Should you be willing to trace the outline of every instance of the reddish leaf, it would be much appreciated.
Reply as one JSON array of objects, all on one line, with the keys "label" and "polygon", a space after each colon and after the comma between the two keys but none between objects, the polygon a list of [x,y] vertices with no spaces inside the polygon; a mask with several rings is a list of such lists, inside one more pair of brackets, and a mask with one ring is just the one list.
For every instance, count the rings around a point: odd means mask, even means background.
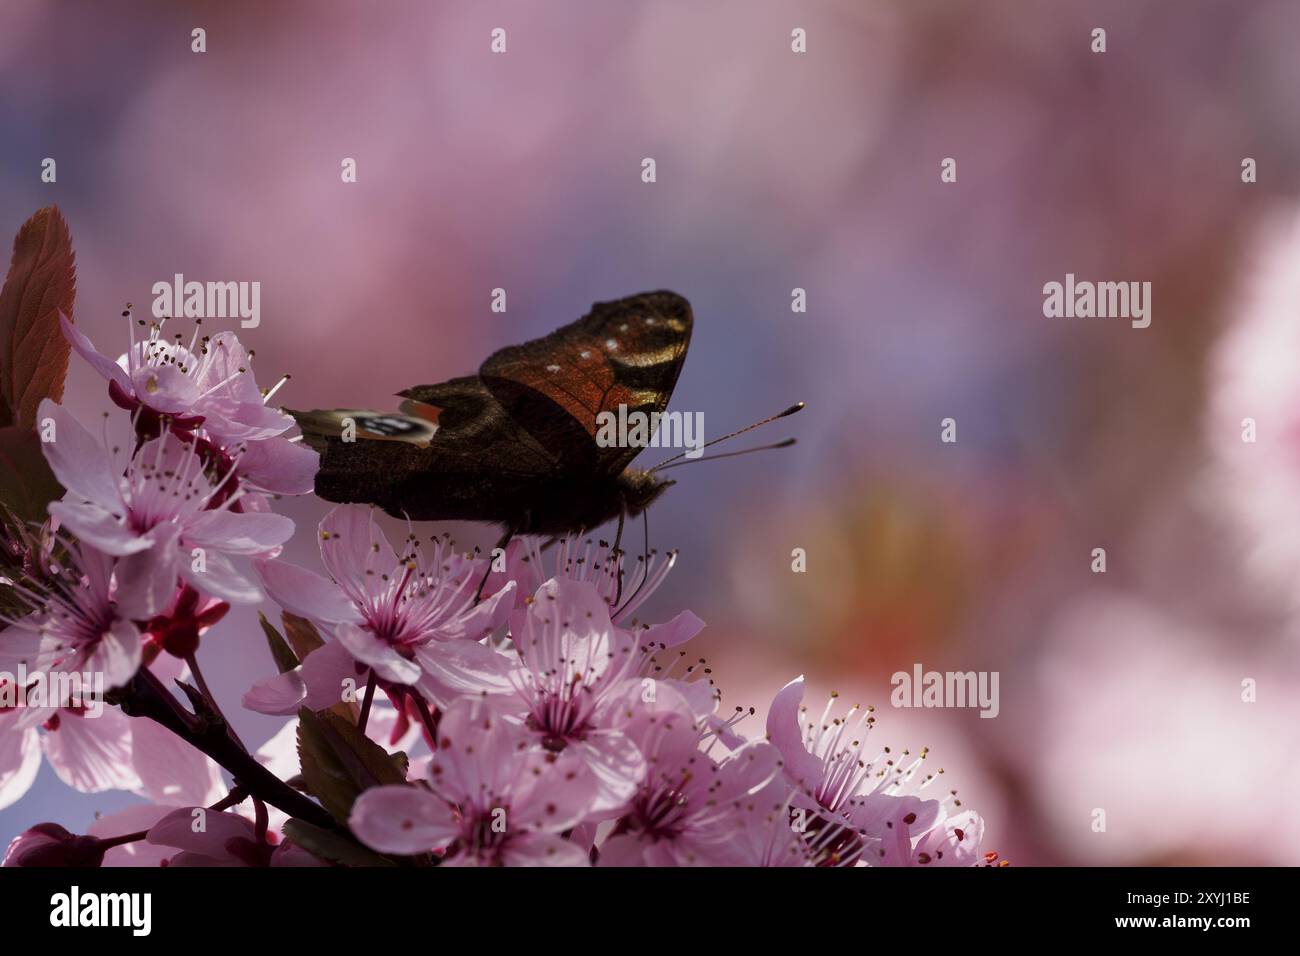
[{"label": "reddish leaf", "polygon": [[46,397],[61,401],[70,349],[59,327],[59,311],[71,316],[75,294],[75,265],[68,226],[55,205],[38,210],[21,228],[15,240],[10,268],[0,295],[0,425],[15,424],[33,428],[39,403]]},{"label": "reddish leaf", "polygon": [[14,426],[0,427],[0,503],[21,521],[41,522],[47,518],[47,504],[62,497],[63,490],[44,459],[39,436],[32,430]]}]

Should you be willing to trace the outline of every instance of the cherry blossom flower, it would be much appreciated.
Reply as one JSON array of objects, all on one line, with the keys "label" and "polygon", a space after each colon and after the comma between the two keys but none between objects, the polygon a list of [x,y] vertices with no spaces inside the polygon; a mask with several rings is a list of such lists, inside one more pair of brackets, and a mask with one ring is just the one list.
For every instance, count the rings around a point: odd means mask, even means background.
[{"label": "cherry blossom flower", "polygon": [[11,840],[0,865],[4,867],[68,867],[95,868],[101,866],[106,848],[102,841],[87,835],[73,834],[60,825],[52,823],[41,823],[30,828]]},{"label": "cherry blossom flower", "polygon": [[512,582],[476,605],[475,598],[483,564],[454,554],[449,543],[437,538],[428,551],[408,537],[406,552],[399,558],[366,507],[345,504],[334,509],[319,523],[320,554],[331,579],[283,561],[262,561],[257,567],[267,591],[285,610],[313,621],[334,640],[310,654],[298,669],[258,683],[245,697],[245,706],[263,713],[290,714],[305,702],[316,709],[338,702],[341,681],[371,669],[384,681],[397,686],[413,685],[421,678],[421,652],[436,656],[436,649],[450,643],[471,643],[493,633],[505,621],[515,589]]},{"label": "cherry blossom flower", "polygon": [[109,382],[110,395],[119,406],[132,411],[143,409],[156,418],[166,416],[175,427],[192,429],[200,425],[222,444],[268,438],[282,434],[294,425],[291,417],[265,404],[274,390],[264,395],[257,386],[251,368],[251,357],[231,331],[200,339],[198,323],[188,346],[161,336],[166,320],[149,323],[147,338],[135,340],[135,321],[127,314],[132,346],[116,362],[98,351],[90,340],[65,316],[60,316],[62,329],[72,348]]},{"label": "cherry blossom flower", "polygon": [[189,867],[323,866],[327,864],[289,841],[280,841],[270,830],[259,834],[256,824],[243,816],[229,811],[217,811],[199,807],[179,807],[169,812],[150,828],[146,839],[149,844],[174,850],[163,865]]},{"label": "cherry blossom flower", "polygon": [[473,641],[419,649],[415,656],[424,672],[418,689],[443,708],[462,695],[489,697],[501,711],[522,717],[539,745],[550,752],[576,754],[584,773],[592,776],[601,791],[600,809],[615,809],[630,797],[644,772],[644,758],[621,728],[627,720],[625,697],[629,683],[640,686],[638,645],[633,635],[611,625],[608,605],[591,583],[561,577],[544,583],[524,609],[512,612],[509,626],[514,649],[503,652]]},{"label": "cherry blossom flower", "polygon": [[779,754],[767,741],[751,741],[719,759],[710,755],[717,738],[697,720],[688,701],[670,687],[658,687],[651,702],[640,698],[628,708],[634,715],[624,729],[645,756],[646,771],[609,839],[599,849],[602,865],[741,865],[743,846],[735,841],[739,823],[750,823],[753,819],[743,812],[779,771]]},{"label": "cherry blossom flower", "polygon": [[52,672],[102,675],[106,690],[128,683],[141,663],[141,634],[132,620],[143,608],[123,599],[140,595],[114,586],[114,558],[69,541],[59,561],[41,578],[29,577],[11,585],[33,612],[13,621],[0,616],[0,623],[9,624],[0,634],[0,671],[12,675],[24,671],[31,677]]},{"label": "cherry blossom flower", "polygon": [[[768,737],[781,753],[785,774],[798,793],[794,805],[811,813],[816,823],[810,828],[833,858],[859,854],[867,865],[977,865],[984,824],[974,812],[949,813],[949,806],[956,804],[954,790],[941,799],[925,799],[904,790],[918,775],[927,751],[914,758],[906,751],[896,757],[888,746],[875,758],[867,758],[868,738],[874,719],[869,708],[852,707],[846,717],[832,716],[836,699],[833,695],[820,719],[802,724],[803,677],[789,683],[775,697],[767,721]],[[939,778],[926,774],[917,789],[925,789]],[[828,841],[826,827],[838,830],[839,841]]]},{"label": "cherry blossom flower", "polygon": [[222,486],[211,481],[195,448],[170,434],[146,442],[127,466],[125,477],[116,476],[110,453],[61,408],[47,399],[41,404],[40,417],[53,420],[56,439],[44,445],[48,464],[68,492],[63,500],[50,504],[50,514],[79,540],[108,555],[122,558],[120,579],[132,593],[132,605],[158,610],[172,597],[177,573],[199,590],[233,603],[250,603],[261,598],[258,586],[235,569],[227,555],[257,555],[281,544],[293,534],[292,520],[270,513],[237,513],[230,508],[236,497],[228,496],[217,508],[210,508]]},{"label": "cherry blossom flower", "polygon": [[574,772],[573,757],[554,755],[532,745],[530,733],[520,724],[500,715],[481,701],[465,700],[445,712],[440,723],[438,748],[432,759],[426,788],[415,786],[381,786],[364,791],[354,804],[348,824],[363,843],[383,853],[415,855],[432,850],[446,852],[441,865],[464,866],[491,865],[586,865],[586,852],[560,835],[586,817],[595,795],[590,778]]}]

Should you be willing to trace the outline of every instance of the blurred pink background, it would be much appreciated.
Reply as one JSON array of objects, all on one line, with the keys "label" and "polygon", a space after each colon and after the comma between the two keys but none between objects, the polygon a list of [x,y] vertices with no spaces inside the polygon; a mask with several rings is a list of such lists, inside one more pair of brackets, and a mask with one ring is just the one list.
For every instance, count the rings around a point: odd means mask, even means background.
[{"label": "blurred pink background", "polygon": [[[679,567],[643,614],[658,620],[689,606],[710,624],[699,641],[728,704],[760,709],[791,676],[807,673],[816,708],[829,690],[877,707],[879,742],[920,749],[988,820],[986,843],[1019,864],[1300,863],[1300,659],[1300,209],[1299,6],[1278,2],[816,2],[156,3],[7,0],[0,9],[0,232],[10,236],[35,209],[57,201],[71,226],[78,262],[77,323],[105,350],[125,344],[124,302],[147,314],[155,280],[260,280],[262,326],[244,333],[265,384],[293,372],[280,397],[292,407],[389,407],[395,390],[471,372],[492,349],[550,331],[602,299],[667,287],[692,300],[697,331],[672,407],[701,412],[712,436],[803,399],[810,409],[773,430],[799,436],[794,450],[689,468],[651,514],[652,546],[681,548]],[[1041,286],[1065,276],[1153,282],[1153,324],[1044,318]],[[889,675],[919,662],[928,669],[999,671],[1001,714],[889,707]],[[206,638],[201,655],[217,694],[231,703],[272,665],[252,612],[237,612]],[[46,766],[29,797],[0,813],[0,836],[50,818],[76,829],[135,798],[73,793]],[[327,505],[309,498],[281,503],[300,528],[287,557],[315,567],[313,529]],[[66,399],[87,421],[109,405],[100,380],[74,358]],[[243,712],[235,724],[250,744],[271,737],[279,722]],[[489,545],[494,531],[465,525],[457,540]],[[508,54],[489,53],[489,31],[508,30]],[[940,444],[939,421],[957,418],[958,443]],[[492,288],[508,289],[508,313],[489,311]],[[1107,548],[1108,573],[1090,573],[1092,548]],[[790,312],[791,288],[807,289],[808,313]],[[957,158],[958,182],[940,183],[942,158]],[[190,52],[191,28],[207,29],[207,53]],[[58,183],[40,182],[42,158],[57,159]],[[358,183],[340,182],[342,158],[357,159]],[[793,547],[808,550],[808,573],[791,573]],[[1258,183],[1241,182],[1242,157],[1258,161]],[[790,52],[792,28],[807,30],[808,53]],[[1107,53],[1090,52],[1091,29],[1107,29]],[[658,183],[639,181],[645,156],[657,159]],[[1240,441],[1242,418],[1257,419],[1258,442]],[[1258,682],[1258,702],[1241,701],[1245,678]]]}]

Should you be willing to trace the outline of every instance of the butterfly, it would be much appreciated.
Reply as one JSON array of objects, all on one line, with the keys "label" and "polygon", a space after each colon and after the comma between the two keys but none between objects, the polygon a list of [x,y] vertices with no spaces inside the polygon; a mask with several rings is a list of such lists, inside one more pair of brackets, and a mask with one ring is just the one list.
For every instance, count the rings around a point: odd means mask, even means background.
[{"label": "butterfly", "polygon": [[521,534],[556,536],[591,530],[611,520],[640,515],[674,483],[651,470],[630,467],[641,447],[635,444],[601,446],[597,439],[600,416],[626,406],[627,412],[664,413],[686,358],[694,321],[690,302],[671,291],[654,291],[593,305],[588,314],[544,337],[498,350],[484,361],[475,375],[405,389],[399,411],[336,410],[288,411],[297,420],[306,442],[322,456],[314,490],[328,501],[371,503],[393,516],[419,520],[472,520],[500,524],[508,537]]}]

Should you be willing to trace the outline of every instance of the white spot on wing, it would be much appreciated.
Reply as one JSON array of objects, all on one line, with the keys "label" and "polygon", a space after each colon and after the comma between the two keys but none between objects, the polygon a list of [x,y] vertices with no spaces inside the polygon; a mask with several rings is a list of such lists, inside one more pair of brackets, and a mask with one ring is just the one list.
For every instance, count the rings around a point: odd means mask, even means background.
[{"label": "white spot on wing", "polygon": [[546,371],[554,373],[560,371],[560,366],[553,364],[546,366]]}]

